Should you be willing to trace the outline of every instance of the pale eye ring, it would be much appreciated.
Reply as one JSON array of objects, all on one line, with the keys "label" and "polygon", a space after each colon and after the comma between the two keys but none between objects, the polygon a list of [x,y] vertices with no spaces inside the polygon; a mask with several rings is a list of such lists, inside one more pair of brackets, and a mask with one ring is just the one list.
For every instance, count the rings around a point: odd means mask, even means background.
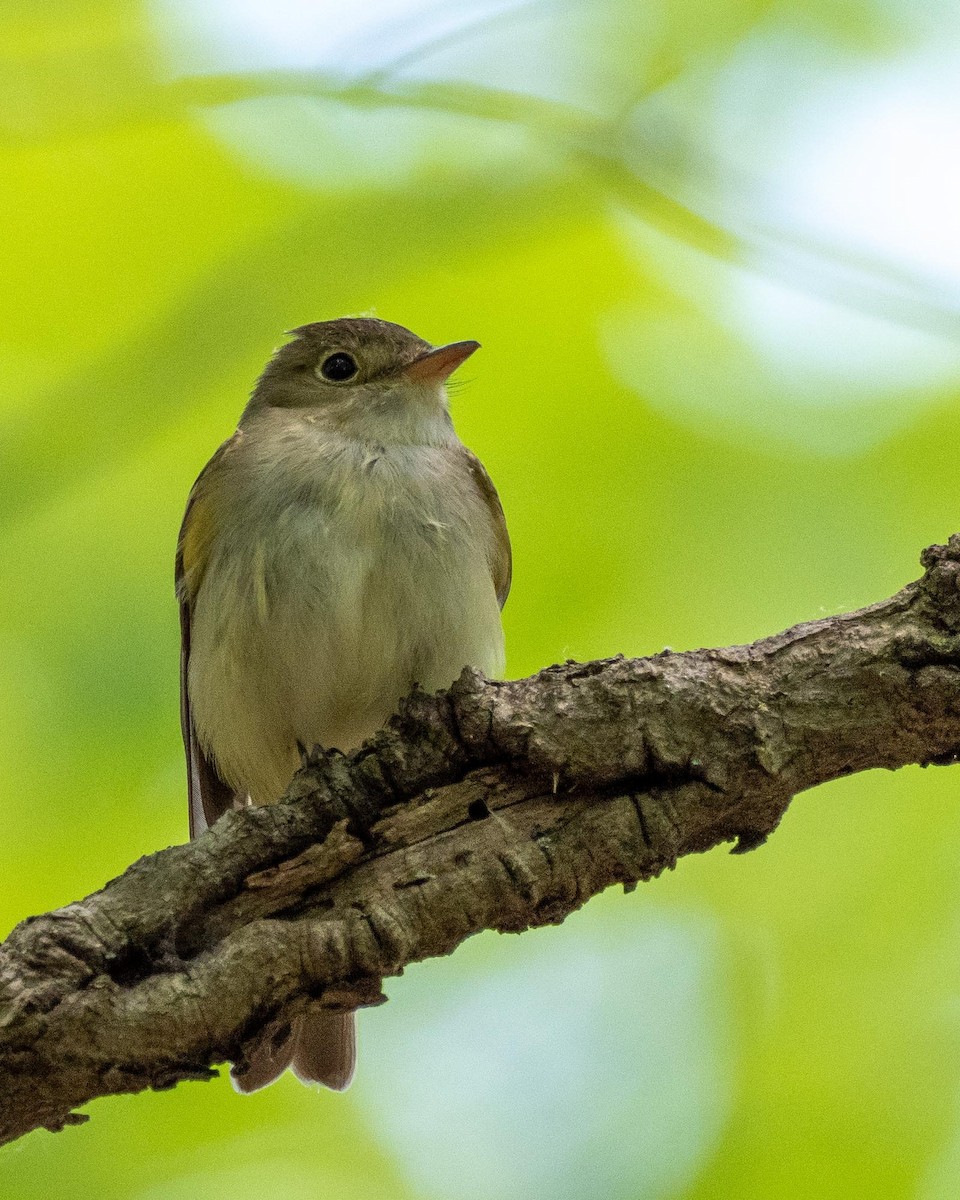
[{"label": "pale eye ring", "polygon": [[356,375],[359,369],[356,360],[346,352],[338,351],[328,356],[320,365],[319,371],[323,378],[329,381],[338,383],[348,381]]}]

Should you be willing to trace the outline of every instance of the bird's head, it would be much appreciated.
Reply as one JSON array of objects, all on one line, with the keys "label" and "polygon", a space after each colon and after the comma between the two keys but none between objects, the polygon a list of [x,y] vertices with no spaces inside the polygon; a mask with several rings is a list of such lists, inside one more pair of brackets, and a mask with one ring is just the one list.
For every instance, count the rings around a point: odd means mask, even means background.
[{"label": "bird's head", "polygon": [[292,339],[277,350],[261,374],[241,422],[269,410],[298,410],[311,419],[333,427],[348,436],[377,441],[418,441],[431,428],[450,430],[445,381],[480,345],[472,340],[435,347],[400,325],[373,318],[343,318],[308,324],[290,331]]}]

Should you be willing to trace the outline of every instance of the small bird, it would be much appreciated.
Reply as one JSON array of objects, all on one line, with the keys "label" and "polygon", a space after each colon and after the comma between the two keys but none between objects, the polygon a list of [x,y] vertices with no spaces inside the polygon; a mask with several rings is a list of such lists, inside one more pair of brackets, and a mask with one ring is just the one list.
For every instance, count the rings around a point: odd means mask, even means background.
[{"label": "small bird", "polygon": [[[190,491],[178,544],[175,575],[181,620],[181,720],[187,756],[190,834],[196,837],[230,808],[278,802],[299,766],[304,749],[318,745],[347,752],[378,731],[416,684],[430,692],[448,686],[467,665],[496,677],[504,669],[501,613],[511,582],[511,548],[499,495],[479,459],[458,440],[449,413],[446,380],[479,346],[472,340],[435,347],[399,325],[373,318],[345,318],[300,326],[274,354],[259,377],[235,434],[215,452]],[[301,1080],[341,1090],[349,1084],[355,1065],[354,1015],[313,1005],[293,1020],[285,1037],[262,1039],[233,1083],[243,1093],[268,1085],[289,1066]]]}]

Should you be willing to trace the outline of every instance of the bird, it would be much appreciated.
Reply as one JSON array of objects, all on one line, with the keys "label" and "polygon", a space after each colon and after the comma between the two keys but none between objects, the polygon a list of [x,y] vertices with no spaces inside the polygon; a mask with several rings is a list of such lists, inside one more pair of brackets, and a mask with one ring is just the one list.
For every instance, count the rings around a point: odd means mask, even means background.
[{"label": "bird", "polygon": [[[447,687],[469,666],[497,678],[505,666],[501,612],[511,586],[512,548],[499,495],[482,463],[459,439],[451,419],[446,380],[480,345],[474,340],[434,346],[403,326],[371,317],[346,317],[300,325],[274,353],[256,382],[234,434],[217,449],[189,493],[177,547],[175,576],[181,623],[181,722],[187,761],[190,838],[198,836],[228,810],[280,801],[306,750],[315,746],[349,752],[377,732],[416,685],[430,693]],[[285,1034],[261,1037],[230,1074],[236,1090],[249,1093],[274,1082],[289,1066],[300,1080],[342,1091],[353,1077],[356,1054],[354,1015],[313,1004],[292,1018]]]}]

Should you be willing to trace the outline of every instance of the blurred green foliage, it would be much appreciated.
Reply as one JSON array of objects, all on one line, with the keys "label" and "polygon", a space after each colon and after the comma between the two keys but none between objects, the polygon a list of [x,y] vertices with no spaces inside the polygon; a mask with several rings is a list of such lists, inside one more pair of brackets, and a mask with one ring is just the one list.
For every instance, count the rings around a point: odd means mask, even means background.
[{"label": "blurred green foliage", "polygon": [[[186,837],[171,561],[181,512],[192,478],[233,426],[253,377],[287,327],[371,309],[437,342],[476,337],[485,346],[453,400],[458,427],[498,482],[514,540],[517,574],[505,616],[512,675],[559,660],[751,640],[797,621],[880,599],[918,573],[918,550],[960,528],[958,279],[956,152],[936,132],[956,125],[958,18],[941,4],[659,0],[345,4],[9,0],[0,12],[0,209],[4,216],[0,335],[0,747],[5,925],[93,890],[137,856]],[[912,771],[848,779],[798,800],[767,848],[736,861],[717,851],[626,897],[606,895],[558,930],[475,942],[390,984],[391,1004],[362,1016],[360,1077],[346,1096],[314,1095],[290,1079],[248,1100],[225,1082],[97,1103],[88,1127],[33,1136],[0,1154],[0,1194],[44,1198],[440,1197],[948,1198],[960,1185],[957,773]],[[922,78],[929,90],[899,110],[903,79]],[[893,172],[867,154],[873,138],[893,155]]]}]

